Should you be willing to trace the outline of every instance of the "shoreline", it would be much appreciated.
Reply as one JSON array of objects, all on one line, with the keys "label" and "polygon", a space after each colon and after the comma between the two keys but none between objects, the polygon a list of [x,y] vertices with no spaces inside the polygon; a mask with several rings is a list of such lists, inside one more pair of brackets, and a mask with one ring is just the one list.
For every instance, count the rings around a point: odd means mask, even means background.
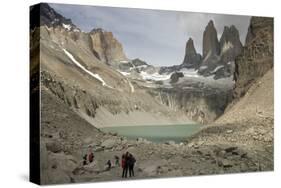
[{"label": "shoreline", "polygon": [[94,118],[87,116],[84,112],[80,111],[76,111],[81,117],[90,123],[90,124],[99,129],[101,128],[118,127],[124,127],[151,126],[164,126],[179,125],[196,124],[203,125],[201,124],[193,121],[187,118],[186,116],[182,115],[166,114],[168,115],[162,114],[149,112],[137,111],[133,111],[127,114],[128,113],[121,112],[115,115],[112,114],[104,108],[102,107],[97,110],[97,111]]}]

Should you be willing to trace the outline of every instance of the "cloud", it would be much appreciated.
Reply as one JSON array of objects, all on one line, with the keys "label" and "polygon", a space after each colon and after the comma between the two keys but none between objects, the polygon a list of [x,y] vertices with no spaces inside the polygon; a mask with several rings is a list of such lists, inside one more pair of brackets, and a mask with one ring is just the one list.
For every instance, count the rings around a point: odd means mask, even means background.
[{"label": "cloud", "polygon": [[158,65],[173,65],[182,63],[185,49],[185,44],[190,36],[194,39],[196,49],[200,54],[202,51],[202,38],[205,27],[211,18],[214,22],[220,37],[221,34],[225,25],[235,25],[240,33],[242,43],[244,42],[250,18],[249,16],[240,16],[213,14],[169,11],[154,10],[125,8],[119,8],[95,6],[76,5],[50,4],[54,9],[64,16],[72,19],[73,23],[83,30],[86,31],[90,31],[94,28],[102,28],[109,31],[112,31],[114,35],[122,44],[126,54],[130,58],[140,58],[151,64]]}]

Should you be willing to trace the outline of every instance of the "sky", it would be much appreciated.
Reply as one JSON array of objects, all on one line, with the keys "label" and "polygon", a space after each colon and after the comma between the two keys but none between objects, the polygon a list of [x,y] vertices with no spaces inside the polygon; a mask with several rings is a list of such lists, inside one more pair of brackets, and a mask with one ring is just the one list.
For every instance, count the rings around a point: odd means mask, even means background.
[{"label": "sky", "polygon": [[239,32],[242,45],[244,43],[248,28],[250,19],[250,16],[227,15],[219,14],[201,13],[174,11],[125,8],[104,7],[98,6],[72,5],[61,4],[50,4],[50,6],[65,17],[71,19],[74,24],[87,33],[94,28],[101,28],[107,31],[111,31],[116,39],[121,43],[127,57],[131,59],[139,58],[150,64],[157,66],[167,66],[181,64],[185,54],[185,47],[187,40],[191,37],[194,42],[195,48],[198,53],[202,54],[202,42],[204,30],[210,20],[213,20],[218,34],[218,39],[222,34],[224,26],[228,26],[235,25]]}]

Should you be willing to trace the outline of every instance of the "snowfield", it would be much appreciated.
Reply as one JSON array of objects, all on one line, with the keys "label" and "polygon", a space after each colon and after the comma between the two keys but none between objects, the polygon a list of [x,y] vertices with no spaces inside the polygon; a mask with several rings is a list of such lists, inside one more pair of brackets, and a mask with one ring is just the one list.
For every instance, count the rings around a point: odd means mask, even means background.
[{"label": "snowfield", "polygon": [[192,69],[183,68],[178,72],[182,72],[184,75],[184,77],[198,77],[201,76],[197,74],[198,70]]},{"label": "snowfield", "polygon": [[164,74],[162,75],[157,72],[152,74],[148,74],[147,72],[141,71],[140,75],[141,75],[144,80],[148,80],[161,81],[170,79],[171,74]]},{"label": "snowfield", "polygon": [[101,82],[102,82],[102,85],[107,87],[109,88],[113,88],[107,84],[106,83],[100,76],[99,74],[95,74],[88,70],[83,66],[74,58],[72,54],[65,49],[63,49],[64,53],[71,59],[73,63],[84,71],[88,74]]}]

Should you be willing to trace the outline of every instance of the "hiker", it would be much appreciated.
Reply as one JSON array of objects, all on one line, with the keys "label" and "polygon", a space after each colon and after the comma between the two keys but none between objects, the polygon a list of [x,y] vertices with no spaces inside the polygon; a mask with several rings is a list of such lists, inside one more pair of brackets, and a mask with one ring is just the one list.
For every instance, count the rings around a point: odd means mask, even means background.
[{"label": "hiker", "polygon": [[123,170],[122,173],[122,178],[127,178],[128,165],[127,164],[127,155],[126,157],[127,154],[128,153],[124,154],[123,153],[122,158],[121,165]]},{"label": "hiker", "polygon": [[89,164],[90,163],[92,163],[94,159],[94,155],[93,152],[91,152],[88,157]]},{"label": "hiker", "polygon": [[106,170],[110,170],[111,168],[111,160],[108,160],[106,164],[107,165]]},{"label": "hiker", "polygon": [[134,165],[136,161],[136,160],[132,154],[130,153],[128,157],[128,161],[129,175],[131,178],[133,176],[134,178]]},{"label": "hiker", "polygon": [[87,155],[86,153],[83,157],[83,166],[87,165]]},{"label": "hiker", "polygon": [[116,154],[115,157],[115,166],[119,166],[118,167],[120,166],[119,158]]}]

